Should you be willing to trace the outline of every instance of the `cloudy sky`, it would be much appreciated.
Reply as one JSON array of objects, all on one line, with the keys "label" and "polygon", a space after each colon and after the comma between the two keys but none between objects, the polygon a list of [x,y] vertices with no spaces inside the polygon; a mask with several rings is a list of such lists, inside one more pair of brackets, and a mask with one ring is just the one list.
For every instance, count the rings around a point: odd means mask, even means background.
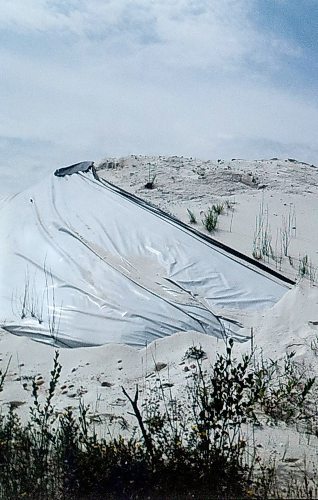
[{"label": "cloudy sky", "polygon": [[102,157],[132,154],[174,154],[209,159],[240,157],[248,158],[291,157],[318,164],[318,61],[318,0],[0,0],[0,61],[1,67],[0,90],[0,192],[15,190],[57,167],[83,160],[97,160]]}]

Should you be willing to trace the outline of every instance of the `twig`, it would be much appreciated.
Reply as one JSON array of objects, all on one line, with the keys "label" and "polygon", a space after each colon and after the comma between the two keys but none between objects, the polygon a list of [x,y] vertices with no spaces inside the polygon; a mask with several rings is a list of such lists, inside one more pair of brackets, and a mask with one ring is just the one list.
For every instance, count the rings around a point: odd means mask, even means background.
[{"label": "twig", "polygon": [[138,385],[136,385],[136,389],[134,399],[131,398],[123,386],[122,385],[122,390],[124,394],[127,398],[131,404],[134,412],[135,417],[136,417],[143,436],[145,443],[147,449],[151,457],[151,458],[153,462],[154,456],[154,452],[152,442],[150,437],[147,432],[143,421],[142,416],[138,407],[138,395],[139,397]]}]

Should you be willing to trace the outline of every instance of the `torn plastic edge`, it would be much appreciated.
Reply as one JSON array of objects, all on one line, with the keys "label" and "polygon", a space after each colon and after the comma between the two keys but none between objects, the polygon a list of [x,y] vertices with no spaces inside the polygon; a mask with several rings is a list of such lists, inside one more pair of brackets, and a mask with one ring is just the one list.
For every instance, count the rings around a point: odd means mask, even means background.
[{"label": "torn plastic edge", "polygon": [[67,175],[70,175],[75,174],[81,172],[87,173],[91,168],[94,174],[94,170],[95,172],[94,162],[90,161],[84,161],[69,166],[58,169],[54,172],[54,175],[58,177],[63,177]]}]

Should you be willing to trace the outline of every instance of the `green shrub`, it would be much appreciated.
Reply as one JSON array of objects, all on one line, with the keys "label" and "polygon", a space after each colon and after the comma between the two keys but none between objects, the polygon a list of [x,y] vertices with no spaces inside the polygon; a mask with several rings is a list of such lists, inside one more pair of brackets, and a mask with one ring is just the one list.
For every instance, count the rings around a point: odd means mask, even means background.
[{"label": "green shrub", "polygon": [[307,377],[305,371],[294,362],[295,353],[293,352],[285,355],[283,362],[261,360],[259,366],[255,369],[254,380],[254,402],[260,405],[265,414],[272,418],[275,422],[279,421],[283,421],[287,423],[310,419],[309,405],[307,403],[315,382],[315,378]]},{"label": "green shrub", "polygon": [[[192,361],[192,374],[189,379],[184,398],[176,398],[160,379],[160,372],[156,373],[157,385],[150,388],[140,406],[138,385],[133,398],[123,387],[123,392],[130,402],[139,432],[134,432],[129,438],[99,438],[88,416],[88,407],[80,404],[78,417],[69,408],[60,415],[54,410],[53,399],[61,371],[56,352],[49,386],[44,404],[40,402],[37,384],[33,381],[33,403],[28,424],[23,425],[12,407],[7,414],[0,414],[0,498],[11,500],[20,498],[35,499],[85,499],[196,498],[200,499],[261,498],[282,498],[278,493],[271,496],[276,472],[273,468],[260,464],[258,477],[254,475],[254,464],[246,465],[246,443],[242,426],[248,422],[258,424],[254,409],[259,407],[274,421],[282,420],[289,422],[308,416],[307,400],[314,386],[314,379],[307,378],[294,361],[293,354],[286,356],[283,364],[271,361],[255,366],[247,354],[238,362],[233,357],[233,340],[226,343],[225,354],[218,354],[214,365],[207,369],[205,354],[201,346],[192,346],[185,352],[185,359]],[[0,380],[5,383],[5,376],[1,371]]]},{"label": "green shrub", "polygon": [[218,220],[218,214],[211,208],[208,209],[208,210],[204,215],[202,222],[203,225],[208,232],[212,232],[216,229]]},{"label": "green shrub", "polygon": [[212,209],[217,215],[221,215],[224,211],[224,204],[222,203],[212,204]]}]

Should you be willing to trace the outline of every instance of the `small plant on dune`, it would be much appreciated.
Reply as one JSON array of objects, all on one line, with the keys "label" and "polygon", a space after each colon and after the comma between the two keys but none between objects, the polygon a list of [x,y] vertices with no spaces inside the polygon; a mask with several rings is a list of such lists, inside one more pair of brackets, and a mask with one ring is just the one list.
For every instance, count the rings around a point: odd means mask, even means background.
[{"label": "small plant on dune", "polygon": [[154,185],[157,174],[152,170],[151,165],[152,164],[148,163],[148,179],[145,185],[143,186],[147,189],[154,189]]},{"label": "small plant on dune", "polygon": [[299,269],[298,269],[300,278],[301,277],[307,277],[309,274],[309,259],[307,254],[300,258],[299,265]]},{"label": "small plant on dune", "polygon": [[292,237],[296,235],[296,218],[295,207],[291,204],[289,207],[289,211],[287,216],[282,216],[282,228],[280,229],[281,243],[282,250],[285,257],[288,257],[288,252]]},{"label": "small plant on dune", "polygon": [[271,231],[268,219],[268,208],[264,209],[264,205],[263,201],[260,205],[258,217],[257,215],[256,220],[256,224],[254,234],[253,249],[252,254],[255,259],[260,260],[265,257],[270,258],[268,257],[274,258],[274,253],[272,247],[271,241],[272,241]]},{"label": "small plant on dune", "polygon": [[18,306],[16,308],[12,307],[13,314],[19,314],[20,318],[23,319],[31,318],[37,321],[40,325],[45,322],[49,334],[55,345],[61,345],[66,346],[65,342],[59,339],[59,330],[62,312],[63,303],[58,307],[56,299],[56,284],[51,270],[46,267],[45,261],[43,267],[44,276],[43,291],[39,291],[35,278],[34,279],[33,286],[31,288],[30,281],[29,272],[27,269],[23,294],[21,297],[19,297],[12,295],[12,303]]},{"label": "small plant on dune", "polygon": [[211,208],[209,208],[203,215],[202,223],[205,228],[208,232],[212,232],[216,230],[217,225],[218,221],[218,214]]},{"label": "small plant on dune", "polygon": [[189,209],[187,209],[188,214],[189,218],[189,222],[192,224],[196,224],[197,222],[196,216],[195,216],[194,212]]},{"label": "small plant on dune", "polygon": [[[30,318],[37,320],[40,325],[43,321],[43,299],[40,307],[37,296],[36,289],[36,276],[34,273],[33,280],[33,285],[31,282],[30,273],[28,267],[27,267],[25,275],[25,282],[24,286],[23,295],[19,297],[15,294],[12,295],[12,309],[14,314],[18,313],[21,319]],[[14,311],[14,305],[16,306]]]},{"label": "small plant on dune", "polygon": [[27,277],[25,283],[23,297],[21,305],[21,319],[25,319],[27,315],[28,311],[28,304],[29,286],[29,280]]},{"label": "small plant on dune", "polygon": [[242,436],[241,426],[249,420],[255,422],[255,416],[249,395],[254,385],[254,378],[249,356],[244,355],[239,363],[233,359],[233,342],[231,338],[226,346],[226,354],[219,354],[209,376],[204,377],[201,364],[198,360],[198,376],[194,380],[192,396],[193,400],[193,413],[196,426],[197,438],[204,457],[208,459],[210,453],[220,452],[231,459],[235,458],[239,459],[246,444]]},{"label": "small plant on dune", "polygon": [[222,203],[212,204],[212,209],[216,214],[221,215],[224,211],[224,204]]},{"label": "small plant on dune", "polygon": [[281,243],[284,257],[288,257],[288,251],[290,244],[291,240],[290,233],[289,233],[287,228],[286,227],[282,227],[284,228],[280,230],[281,238]]},{"label": "small plant on dune", "polygon": [[232,201],[228,199],[226,200],[225,201],[225,207],[227,211],[233,211],[234,209],[235,201]]},{"label": "small plant on dune", "polygon": [[201,345],[198,347],[194,345],[188,348],[183,358],[185,360],[193,359],[194,360],[200,360],[206,358],[206,354]]},{"label": "small plant on dune", "polygon": [[52,271],[47,269],[45,263],[44,263],[45,285],[46,296],[47,310],[47,315],[48,329],[51,337],[54,342],[58,344],[58,337],[61,317],[62,311],[62,303],[59,308],[56,303],[55,288],[55,283],[53,277]]},{"label": "small plant on dune", "polygon": [[315,382],[315,378],[307,377],[305,371],[298,365],[294,361],[295,352],[287,354],[282,362],[261,360],[255,371],[254,398],[255,403],[259,404],[264,413],[270,417],[275,421],[281,420],[287,423],[303,420],[310,418],[310,405],[307,400],[313,391]]},{"label": "small plant on dune", "polygon": [[314,267],[311,262],[310,264],[309,271],[309,279],[312,284],[314,284],[316,282],[317,276],[317,267]]},{"label": "small plant on dune", "polygon": [[309,279],[311,283],[315,283],[316,280],[317,270],[313,265],[307,254],[304,255],[304,256],[299,259],[298,276],[300,278],[307,278]]}]

